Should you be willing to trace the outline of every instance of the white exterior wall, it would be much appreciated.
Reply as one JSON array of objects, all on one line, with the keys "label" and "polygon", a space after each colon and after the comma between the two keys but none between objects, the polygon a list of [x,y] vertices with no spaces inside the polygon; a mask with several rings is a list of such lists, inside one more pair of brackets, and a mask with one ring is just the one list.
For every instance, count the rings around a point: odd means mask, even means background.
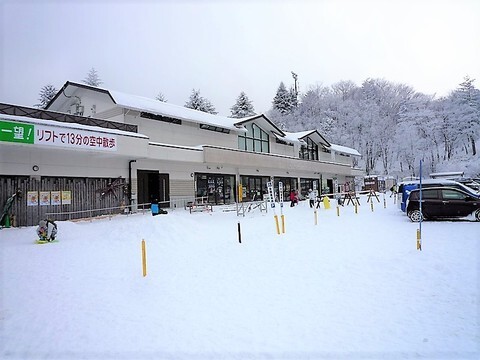
[{"label": "white exterior wall", "polygon": [[[0,166],[2,175],[35,176],[83,177],[128,177],[128,160],[127,158],[88,154],[88,151],[61,151],[49,149],[43,149],[16,145],[18,146],[2,146],[0,154]],[[38,165],[39,171],[32,170],[34,165]]]},{"label": "white exterior wall", "polygon": [[[85,177],[124,176],[127,168],[129,159],[144,158],[148,156],[148,137],[116,131],[109,131],[97,127],[73,126],[69,123],[55,122],[50,121],[44,125],[40,122],[29,123],[26,117],[4,116],[7,121],[43,127],[57,133],[67,133],[78,130],[84,135],[99,135],[113,138],[115,142],[114,150],[107,150],[95,147],[89,148],[76,147],[66,141],[62,142],[63,137],[57,135],[56,142],[49,143],[35,144],[4,142],[0,142],[0,167],[2,175],[62,176]],[[36,164],[40,169],[35,172],[32,168]]]},{"label": "white exterior wall", "polygon": [[[73,87],[69,87],[65,92],[65,94],[61,93],[56,101],[55,111],[74,114],[71,110],[71,105],[81,102],[80,103],[83,107],[84,111],[82,116],[96,118],[100,118],[97,114],[113,108],[118,108],[108,94],[98,92],[94,92],[81,88],[77,88],[72,92]],[[114,120],[114,121],[123,122],[123,117]],[[95,104],[95,114],[93,109]],[[110,117],[109,120],[113,120]]]},{"label": "white exterior wall", "polygon": [[208,130],[200,129],[199,124],[182,121],[182,125],[140,117],[138,112],[129,112],[125,117],[125,123],[134,124],[138,126],[138,132],[142,134],[147,134],[150,138],[151,142],[167,143],[176,145],[193,146],[208,144],[214,144],[214,145],[234,148],[238,148],[238,134],[232,131],[228,134]]},{"label": "white exterior wall", "polygon": [[289,156],[298,156],[298,148],[297,146],[293,146],[281,144],[277,143],[275,137],[271,136],[269,136],[270,144],[270,150],[272,154],[275,154]]}]

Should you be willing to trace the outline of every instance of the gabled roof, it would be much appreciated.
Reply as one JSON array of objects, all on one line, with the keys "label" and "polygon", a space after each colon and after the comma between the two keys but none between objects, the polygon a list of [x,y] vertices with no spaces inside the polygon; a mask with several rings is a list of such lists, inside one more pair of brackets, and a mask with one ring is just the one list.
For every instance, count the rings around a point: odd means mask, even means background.
[{"label": "gabled roof", "polygon": [[147,112],[159,115],[187,121],[210,125],[236,131],[245,131],[241,127],[235,126],[237,119],[211,114],[164,102],[144,97],[87,85],[73,82],[67,81],[62,88],[48,104],[47,108],[57,100],[62,94],[66,97],[65,90],[69,87],[75,87],[97,92],[107,94],[115,104],[121,107],[142,112]]},{"label": "gabled roof", "polygon": [[261,127],[265,130],[269,130],[274,134],[284,137],[285,133],[279,128],[269,119],[267,117],[265,114],[257,114],[259,115],[254,115],[249,117],[238,119],[234,119],[238,121],[234,124],[237,126],[242,126],[242,127],[246,124],[253,121],[259,121],[261,122],[263,126]]},{"label": "gabled roof", "polygon": [[109,93],[110,92],[106,89],[101,88],[85,84],[75,83],[76,82],[67,81],[57,93],[49,102],[45,107],[46,111],[60,96],[70,97],[64,91],[70,86],[81,88],[98,92],[108,94],[114,103],[115,102],[114,100]]},{"label": "gabled roof", "polygon": [[315,130],[311,130],[299,132],[285,132],[286,136],[286,139],[297,142],[304,142],[305,137],[309,137],[316,143],[321,143],[325,145],[326,147],[330,147],[330,143],[317,131],[319,130],[313,129]]}]

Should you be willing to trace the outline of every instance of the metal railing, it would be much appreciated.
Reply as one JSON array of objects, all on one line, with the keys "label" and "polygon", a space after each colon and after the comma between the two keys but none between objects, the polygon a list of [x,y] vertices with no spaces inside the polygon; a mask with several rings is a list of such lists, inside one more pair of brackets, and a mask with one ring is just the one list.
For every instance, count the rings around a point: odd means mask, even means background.
[{"label": "metal railing", "polygon": [[259,201],[243,202],[237,203],[237,216],[241,216],[239,215],[245,216],[245,213],[248,212],[258,209],[259,209],[261,213],[263,211],[268,212],[267,200],[263,200]]},{"label": "metal railing", "polygon": [[59,221],[71,220],[90,219],[102,217],[108,217],[110,218],[115,215],[123,214],[127,215],[139,213],[145,214],[150,212],[151,203],[144,203],[142,204],[126,205],[114,207],[92,209],[86,210],[73,211],[53,212],[46,213],[45,216],[49,219]]}]

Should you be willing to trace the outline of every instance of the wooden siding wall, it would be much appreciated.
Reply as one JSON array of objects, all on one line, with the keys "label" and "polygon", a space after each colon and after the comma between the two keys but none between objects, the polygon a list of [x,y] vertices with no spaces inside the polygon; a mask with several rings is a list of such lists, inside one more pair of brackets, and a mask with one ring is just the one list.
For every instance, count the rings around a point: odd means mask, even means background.
[{"label": "wooden siding wall", "polygon": [[170,196],[177,197],[181,197],[194,196],[194,180],[184,180],[177,179],[173,180],[170,180]]},{"label": "wooden siding wall", "polygon": [[[69,212],[87,210],[93,210],[88,212],[68,215],[58,215],[50,216],[54,221],[84,218],[122,212],[119,208],[113,211],[95,210],[113,207],[118,207],[124,204],[128,204],[127,196],[124,185],[114,189],[116,196],[108,192],[105,196],[101,195],[102,189],[106,188],[117,179],[103,178],[66,178],[44,177],[39,178],[20,176],[0,176],[0,210],[2,211],[7,199],[19,189],[22,193],[21,198],[15,199],[10,213],[15,215],[13,225],[20,226],[29,226],[38,225],[40,219],[45,218],[47,213]],[[71,204],[61,205],[45,205],[27,206],[27,193],[30,191],[71,191]],[[125,184],[125,179],[120,179],[117,183]]]}]

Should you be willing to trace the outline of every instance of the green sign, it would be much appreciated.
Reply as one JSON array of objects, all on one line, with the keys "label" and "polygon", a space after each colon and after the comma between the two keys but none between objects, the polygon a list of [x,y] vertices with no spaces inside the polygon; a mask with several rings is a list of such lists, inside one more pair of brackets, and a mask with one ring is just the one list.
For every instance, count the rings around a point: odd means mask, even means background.
[{"label": "green sign", "polygon": [[12,122],[4,121],[0,120],[0,141],[20,143],[34,144],[34,125]]}]

